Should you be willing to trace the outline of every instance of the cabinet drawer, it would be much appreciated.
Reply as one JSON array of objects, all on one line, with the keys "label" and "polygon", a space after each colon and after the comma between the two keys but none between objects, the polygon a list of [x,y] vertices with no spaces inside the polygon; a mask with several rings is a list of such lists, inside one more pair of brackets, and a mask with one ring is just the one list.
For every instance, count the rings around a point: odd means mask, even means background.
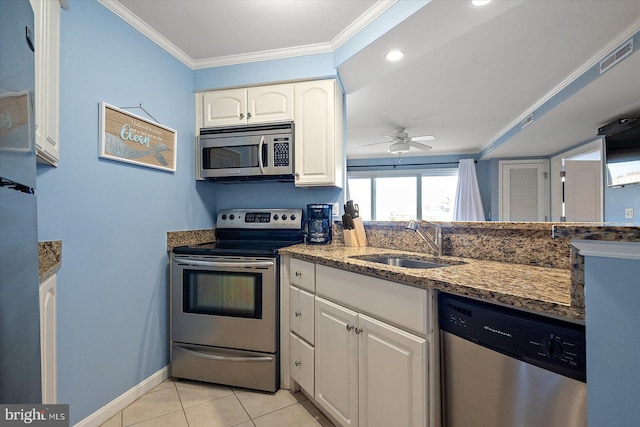
[{"label": "cabinet drawer", "polygon": [[292,286],[290,286],[290,303],[289,316],[290,330],[294,332],[312,344],[314,343],[314,295]]},{"label": "cabinet drawer", "polygon": [[309,292],[315,292],[315,264],[310,262],[304,261],[293,258],[290,261],[290,283]]},{"label": "cabinet drawer", "polygon": [[316,275],[317,295],[324,297],[402,328],[417,332],[417,333],[426,336],[427,318],[427,290],[345,271],[321,265],[316,265]]},{"label": "cabinet drawer", "polygon": [[295,381],[307,392],[313,396],[314,394],[314,371],[315,359],[314,348],[294,334],[290,332],[290,376]]}]

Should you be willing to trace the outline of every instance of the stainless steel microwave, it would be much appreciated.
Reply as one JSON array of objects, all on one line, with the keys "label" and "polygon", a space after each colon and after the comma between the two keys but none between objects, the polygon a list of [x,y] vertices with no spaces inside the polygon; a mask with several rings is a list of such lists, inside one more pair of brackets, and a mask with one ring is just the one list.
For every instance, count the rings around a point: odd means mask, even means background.
[{"label": "stainless steel microwave", "polygon": [[293,122],[281,123],[218,128],[201,128],[198,140],[198,151],[199,177],[204,179],[221,180],[237,180],[274,179],[288,181],[294,181],[294,167],[293,163],[294,145]]}]

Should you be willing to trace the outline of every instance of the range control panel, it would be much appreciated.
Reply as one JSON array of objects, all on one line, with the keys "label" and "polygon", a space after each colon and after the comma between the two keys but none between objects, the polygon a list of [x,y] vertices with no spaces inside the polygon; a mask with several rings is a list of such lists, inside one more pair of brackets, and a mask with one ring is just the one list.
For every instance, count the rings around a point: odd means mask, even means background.
[{"label": "range control panel", "polygon": [[441,331],[448,332],[469,340],[485,347],[526,362],[581,381],[586,381],[586,351],[584,326],[562,321],[497,305],[446,294],[439,294],[439,323]]},{"label": "range control panel", "polygon": [[301,229],[302,223],[302,209],[290,208],[285,209],[228,209],[220,210],[217,215],[216,228],[253,229],[293,229],[297,230]]}]

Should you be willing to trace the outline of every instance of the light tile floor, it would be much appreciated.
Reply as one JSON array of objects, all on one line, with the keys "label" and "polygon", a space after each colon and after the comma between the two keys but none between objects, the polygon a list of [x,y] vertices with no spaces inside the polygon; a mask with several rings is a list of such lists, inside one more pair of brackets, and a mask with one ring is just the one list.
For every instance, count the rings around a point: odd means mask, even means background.
[{"label": "light tile floor", "polygon": [[102,427],[123,427],[127,426],[148,427],[232,427],[269,427],[276,426],[281,427],[334,426],[302,393],[291,394],[288,390],[280,390],[275,393],[267,393],[187,380],[174,380],[169,378],[103,424]]}]

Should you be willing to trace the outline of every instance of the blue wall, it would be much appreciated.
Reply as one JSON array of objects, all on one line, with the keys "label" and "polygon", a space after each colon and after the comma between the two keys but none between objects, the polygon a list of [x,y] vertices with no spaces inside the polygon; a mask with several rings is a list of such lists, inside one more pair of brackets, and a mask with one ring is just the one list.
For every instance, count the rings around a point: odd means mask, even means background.
[{"label": "blue wall", "polygon": [[[605,186],[604,197],[604,201],[605,221],[610,222],[623,222],[627,223],[640,224],[640,185],[632,185],[619,188],[610,188]],[[625,219],[625,208],[634,208],[634,219]]]},{"label": "blue wall", "polygon": [[[57,169],[39,165],[37,181],[39,240],[63,240],[62,266],[58,274],[58,402],[70,404],[71,424],[76,423],[168,364],[168,258],[166,250],[166,232],[173,230],[211,228],[215,202],[215,184],[194,182],[194,131],[193,72],[96,1],[71,1],[70,12],[63,11],[61,19],[60,112],[61,160]],[[135,106],[140,103],[161,123],[177,130],[177,171],[173,173],[98,158],[99,106],[101,100],[116,106]],[[131,110],[144,117],[141,110]]]},{"label": "blue wall", "polygon": [[640,352],[640,312],[637,305],[640,300],[640,287],[637,282],[640,275],[640,261],[593,257],[585,257],[585,302],[587,310],[586,322],[588,419],[591,426],[637,426],[640,418],[640,407],[638,403],[638,383],[640,379],[640,371],[638,367],[638,356]]}]

